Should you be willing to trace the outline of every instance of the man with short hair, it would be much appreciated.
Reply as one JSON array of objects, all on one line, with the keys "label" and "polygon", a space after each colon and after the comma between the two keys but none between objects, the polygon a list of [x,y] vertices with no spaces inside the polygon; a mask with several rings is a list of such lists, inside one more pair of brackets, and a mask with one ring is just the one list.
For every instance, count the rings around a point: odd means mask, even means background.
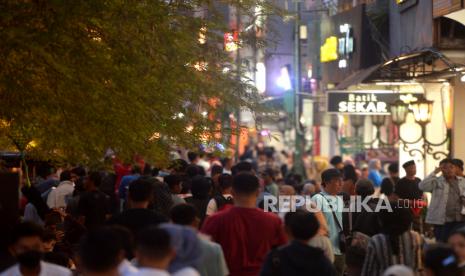
[{"label": "man with short hair", "polygon": [[[198,235],[202,252],[202,257],[201,262],[198,268],[199,273],[204,276],[227,276],[229,273],[221,246],[215,242],[209,241],[207,237],[199,233]],[[190,227],[196,232],[200,223],[200,219],[197,215],[195,207],[189,204],[179,204],[171,209],[171,219],[173,223]]]},{"label": "man with short hair", "polygon": [[168,269],[170,262],[176,257],[176,253],[171,243],[171,238],[168,231],[152,226],[147,228],[146,228],[139,233],[136,239],[136,257],[137,261],[140,266],[137,276],[169,276]]},{"label": "man with short hair", "polygon": [[[456,175],[456,169],[452,160],[453,159],[446,158],[440,162],[440,167],[435,169],[434,172],[429,175],[419,184],[419,188],[425,192],[432,192],[431,201],[426,218],[426,222],[434,225],[434,233],[437,241],[446,242],[452,230],[464,225],[464,218],[462,212],[463,205],[462,200],[462,196],[465,191],[465,179]],[[437,176],[438,172],[442,172],[441,176]]]},{"label": "man with short hair", "polygon": [[294,212],[290,212],[286,214],[284,219],[286,232],[290,240],[289,244],[281,247],[270,252],[267,256],[260,275],[263,276],[286,275],[316,275],[327,276],[336,275],[335,269],[322,250],[308,245],[310,239],[316,235],[319,228],[319,224],[317,219],[313,213],[299,209]]},{"label": "man with short hair", "polygon": [[199,161],[199,159],[200,159],[198,154],[194,152],[190,151],[187,154],[188,159],[190,164],[194,164],[197,165]]},{"label": "man with short hair", "polygon": [[107,222],[110,224],[115,224],[125,226],[136,236],[139,231],[144,228],[151,225],[157,225],[168,221],[164,216],[152,210],[148,209],[153,193],[153,184],[146,178],[140,178],[130,183],[129,187],[128,200],[128,209],[125,210],[120,214],[112,218]]},{"label": "man with short hair", "polygon": [[404,199],[410,199],[412,200],[417,199],[421,199],[423,195],[423,191],[421,191],[418,185],[422,180],[415,176],[417,171],[415,162],[412,160],[403,164],[403,167],[406,173],[406,176],[400,179],[395,187],[394,191],[399,198]]},{"label": "man with short hair", "polygon": [[312,197],[318,207],[320,206],[328,225],[330,238],[335,256],[335,260],[334,264],[336,268],[338,275],[343,275],[344,271],[344,248],[340,248],[340,241],[343,230],[342,210],[344,205],[342,197],[336,196],[342,191],[342,175],[339,169],[334,168],[323,171],[322,176],[322,191]]},{"label": "man with short hair", "polygon": [[210,216],[217,212],[231,207],[234,203],[232,193],[232,189],[233,177],[228,174],[224,174],[219,177],[219,184],[220,194],[214,196],[208,203],[206,211],[206,216]]},{"label": "man with short hair", "polygon": [[342,171],[344,167],[344,165],[343,160],[341,156],[333,156],[330,161],[330,163],[333,167],[334,168]]},{"label": "man with short hair", "polygon": [[222,212],[219,212],[207,218],[202,227],[202,232],[212,237],[212,240],[220,244],[223,248],[231,276],[248,276],[257,275],[268,251],[274,247],[282,245],[286,242],[281,220],[275,214],[267,213],[260,209],[256,208],[256,203],[259,192],[259,181],[257,177],[249,173],[242,172],[236,175],[233,180],[233,187],[232,194],[234,198],[234,207]]},{"label": "man with short hair", "polygon": [[73,195],[74,187],[74,183],[70,180],[72,180],[72,176],[70,171],[66,170],[61,173],[60,177],[60,181],[59,185],[55,188],[53,187],[48,195],[47,200],[47,205],[51,208],[65,208],[67,205],[66,200],[67,196]]},{"label": "man with short hair", "polygon": [[399,180],[399,165],[396,161],[395,163],[391,163],[388,167],[389,177],[384,178],[381,184],[381,188],[380,192],[386,196],[390,196],[394,191],[394,187],[395,188]]},{"label": "man with short hair", "polygon": [[456,167],[456,172],[457,176],[464,177],[464,162],[460,159],[452,159],[453,162]]},{"label": "man with short hair", "polygon": [[107,218],[110,213],[110,204],[109,197],[98,189],[101,183],[101,176],[100,172],[94,171],[96,172],[90,172],[86,179],[84,183],[84,188],[85,190],[80,196],[78,204],[78,208],[79,220],[89,229],[94,228],[98,226],[103,225]]},{"label": "man with short hair", "polygon": [[141,176],[142,172],[142,168],[138,165],[134,165],[132,168],[131,174],[129,175],[123,176],[120,183],[118,194],[121,201],[121,206],[123,207],[127,199],[127,192],[130,183],[136,180]]},{"label": "man with short hair", "polygon": [[272,168],[268,168],[264,170],[261,175],[264,183],[264,190],[274,196],[277,197],[279,193],[279,189],[277,184],[275,182],[275,172]]},{"label": "man with short hair", "polygon": [[163,180],[168,186],[170,190],[172,200],[174,205],[185,203],[185,200],[178,195],[182,192],[181,177],[175,174],[171,174],[166,176],[165,176]]},{"label": "man with short hair", "polygon": [[124,247],[120,237],[111,227],[100,227],[90,231],[84,236],[79,245],[77,261],[78,266],[84,276],[90,276],[119,275],[118,270],[120,264],[124,261],[125,257]]},{"label": "man with short hair", "polygon": [[42,259],[44,252],[44,247],[42,239],[44,233],[42,227],[30,222],[24,222],[15,226],[13,229],[9,247],[10,253],[16,258],[17,263],[6,270],[0,273],[1,276],[20,275],[31,275],[46,276],[50,275],[55,276],[68,275],[72,275],[71,271],[67,268],[50,263],[42,261]]}]

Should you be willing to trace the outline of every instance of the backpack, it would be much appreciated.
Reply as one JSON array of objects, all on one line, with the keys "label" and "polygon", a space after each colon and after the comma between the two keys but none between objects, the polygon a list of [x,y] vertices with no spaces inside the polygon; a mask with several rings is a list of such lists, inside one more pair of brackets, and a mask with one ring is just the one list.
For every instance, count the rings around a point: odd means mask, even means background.
[{"label": "backpack", "polygon": [[214,197],[217,207],[217,211],[220,211],[228,209],[232,207],[234,203],[233,197],[229,196],[227,198],[222,195],[218,195]]}]

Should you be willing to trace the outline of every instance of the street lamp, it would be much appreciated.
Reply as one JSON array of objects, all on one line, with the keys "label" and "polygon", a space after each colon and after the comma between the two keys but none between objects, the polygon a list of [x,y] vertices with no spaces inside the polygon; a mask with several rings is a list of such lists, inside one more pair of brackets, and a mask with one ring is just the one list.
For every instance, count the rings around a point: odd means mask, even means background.
[{"label": "street lamp", "polygon": [[350,117],[350,121],[353,128],[354,126],[355,132],[355,136],[358,137],[359,135],[359,129],[363,126],[365,118],[365,116],[359,115],[351,115]]},{"label": "street lamp", "polygon": [[391,116],[392,122],[397,126],[399,126],[405,123],[409,110],[408,105],[406,104],[402,101],[401,100],[397,100],[390,106]]},{"label": "street lamp", "polygon": [[386,116],[384,115],[371,115],[372,123],[375,127],[379,129],[379,128],[385,124]]},{"label": "street lamp", "polygon": [[423,98],[419,100],[411,103],[411,107],[414,118],[417,123],[423,126],[431,122],[433,107],[433,101]]}]

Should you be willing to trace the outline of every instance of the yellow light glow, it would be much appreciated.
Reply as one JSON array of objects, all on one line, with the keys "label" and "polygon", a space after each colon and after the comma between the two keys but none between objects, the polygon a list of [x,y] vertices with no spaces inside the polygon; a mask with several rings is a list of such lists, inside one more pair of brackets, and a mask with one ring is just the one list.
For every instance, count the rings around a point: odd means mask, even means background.
[{"label": "yellow light glow", "polygon": [[198,41],[201,44],[205,44],[206,42],[206,38],[207,28],[205,27],[203,27],[200,29]]},{"label": "yellow light glow", "polygon": [[338,59],[338,41],[337,37],[333,36],[326,38],[324,45],[323,43],[323,47],[322,45],[320,49],[321,54],[320,61],[324,63],[324,62],[328,62],[333,61]]},{"label": "yellow light glow", "polygon": [[446,81],[441,89],[442,104],[444,120],[445,124],[448,129],[452,129],[453,125],[453,90],[449,83],[447,82]]}]

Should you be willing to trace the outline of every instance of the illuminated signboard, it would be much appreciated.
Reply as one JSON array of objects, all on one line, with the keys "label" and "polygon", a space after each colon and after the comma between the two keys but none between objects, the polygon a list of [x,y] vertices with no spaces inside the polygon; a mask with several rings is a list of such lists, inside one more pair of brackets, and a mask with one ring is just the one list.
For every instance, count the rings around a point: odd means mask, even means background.
[{"label": "illuminated signboard", "polygon": [[236,51],[238,49],[239,37],[238,31],[232,31],[234,32],[229,32],[224,34],[224,47],[225,51],[230,52]]},{"label": "illuminated signboard", "polygon": [[321,54],[320,61],[323,62],[327,62],[334,61],[338,59],[338,38],[334,36],[331,36],[326,39],[322,47],[321,45],[320,52],[320,56]]},{"label": "illuminated signboard", "polygon": [[421,97],[422,93],[395,93],[392,91],[380,90],[382,91],[327,91],[327,112],[332,113],[354,114],[365,115],[390,115],[390,110],[389,105],[398,100],[403,100]]},{"label": "illuminated signboard", "polygon": [[353,33],[351,25],[347,24],[347,23],[339,26],[340,37],[332,36],[328,37],[325,42],[321,49],[321,57],[320,61],[323,63],[328,62],[339,60],[338,64],[339,68],[346,68],[350,57],[354,50],[354,42]]}]

